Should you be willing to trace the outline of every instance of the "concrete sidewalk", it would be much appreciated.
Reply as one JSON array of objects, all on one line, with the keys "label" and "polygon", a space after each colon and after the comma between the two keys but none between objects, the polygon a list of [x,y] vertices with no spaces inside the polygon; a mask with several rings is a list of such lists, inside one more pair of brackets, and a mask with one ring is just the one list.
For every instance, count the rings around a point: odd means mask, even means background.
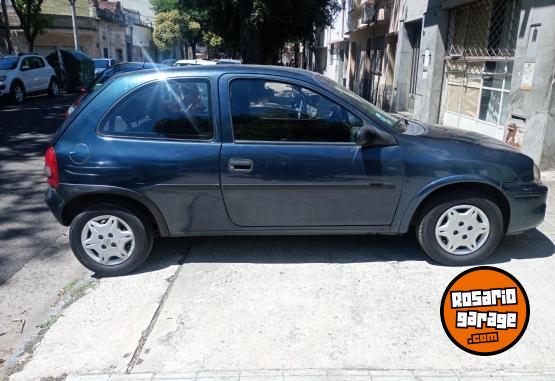
[{"label": "concrete sidewalk", "polygon": [[234,237],[157,240],[151,260],[137,273],[123,277],[101,279],[79,300],[66,309],[34,349],[31,359],[10,380],[35,380],[68,376],[68,380],[140,380],[144,379],[249,380],[441,380],[553,380],[555,372],[555,309],[553,305],[555,262],[555,202],[550,201],[547,219],[540,229],[504,239],[499,248],[487,263],[509,271],[522,283],[530,299],[531,317],[526,333],[513,348],[496,356],[473,356],[454,346],[443,331],[439,315],[441,297],[448,283],[465,268],[442,267],[431,262],[419,248],[414,237]]}]

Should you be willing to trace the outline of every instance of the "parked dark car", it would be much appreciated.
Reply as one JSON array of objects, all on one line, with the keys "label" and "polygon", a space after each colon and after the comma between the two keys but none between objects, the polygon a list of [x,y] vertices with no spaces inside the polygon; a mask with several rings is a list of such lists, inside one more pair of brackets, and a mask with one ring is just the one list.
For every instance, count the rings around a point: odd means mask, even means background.
[{"label": "parked dark car", "polygon": [[500,141],[479,134],[394,118],[320,74],[290,68],[242,65],[211,65],[138,72],[114,77],[92,93],[59,129],[45,158],[49,186],[45,200],[59,222],[70,227],[70,244],[76,256],[87,268],[105,276],[128,273],[145,262],[155,237],[273,234],[404,234],[413,225],[422,248],[435,260],[446,265],[467,265],[483,261],[495,249],[504,234],[512,234],[538,226],[545,216],[547,188],[541,184],[539,170],[532,159]]},{"label": "parked dark car", "polygon": [[123,73],[142,70],[155,69],[160,69],[166,67],[166,65],[144,62],[129,62],[127,63],[117,63],[101,72],[89,86],[80,88],[79,90],[80,94],[70,107],[68,109],[65,114],[66,118],[78,107],[79,107],[83,99],[88,95],[103,85],[109,79],[116,75]]}]

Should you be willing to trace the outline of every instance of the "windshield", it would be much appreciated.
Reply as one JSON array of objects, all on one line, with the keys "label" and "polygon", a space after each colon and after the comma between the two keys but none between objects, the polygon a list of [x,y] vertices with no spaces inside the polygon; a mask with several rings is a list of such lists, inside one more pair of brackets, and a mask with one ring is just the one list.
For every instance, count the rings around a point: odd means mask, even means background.
[{"label": "windshield", "polygon": [[19,57],[2,57],[4,58],[0,58],[0,70],[12,70],[16,68],[19,61]]},{"label": "windshield", "polygon": [[95,68],[104,68],[108,67],[108,60],[95,60]]},{"label": "windshield", "polygon": [[342,95],[344,96],[358,108],[367,112],[380,120],[390,127],[402,133],[407,129],[403,119],[398,119],[385,112],[363,98],[342,86],[336,82],[322,75],[317,74],[316,79],[324,82]]}]

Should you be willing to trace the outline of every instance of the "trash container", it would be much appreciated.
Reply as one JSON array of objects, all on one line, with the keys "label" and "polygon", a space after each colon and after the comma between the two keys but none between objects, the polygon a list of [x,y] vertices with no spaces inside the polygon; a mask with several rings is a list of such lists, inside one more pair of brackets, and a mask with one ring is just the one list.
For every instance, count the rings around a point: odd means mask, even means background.
[{"label": "trash container", "polygon": [[58,49],[46,57],[47,60],[54,69],[61,85],[67,92],[75,92],[84,87],[88,87],[94,80],[94,70],[95,68],[94,61],[81,51]]}]

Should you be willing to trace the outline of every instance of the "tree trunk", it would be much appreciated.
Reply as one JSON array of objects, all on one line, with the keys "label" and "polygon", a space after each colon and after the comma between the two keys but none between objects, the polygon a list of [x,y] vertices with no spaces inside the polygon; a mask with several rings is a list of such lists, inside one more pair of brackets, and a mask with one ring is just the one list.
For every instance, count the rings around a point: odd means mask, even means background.
[{"label": "tree trunk", "polygon": [[197,41],[195,40],[194,39],[191,43],[191,47],[192,57],[193,55],[192,59],[196,59],[196,49]]},{"label": "tree trunk", "polygon": [[184,59],[188,59],[189,58],[188,55],[188,47],[189,45],[187,40],[186,39],[183,41],[183,45],[184,53],[183,55]]},{"label": "tree trunk", "polygon": [[9,21],[8,15],[7,11],[6,0],[1,0],[1,7],[4,20],[2,20],[1,25],[2,23],[5,29],[5,38],[8,54],[12,54],[13,52],[13,47],[11,41],[11,35]]}]

